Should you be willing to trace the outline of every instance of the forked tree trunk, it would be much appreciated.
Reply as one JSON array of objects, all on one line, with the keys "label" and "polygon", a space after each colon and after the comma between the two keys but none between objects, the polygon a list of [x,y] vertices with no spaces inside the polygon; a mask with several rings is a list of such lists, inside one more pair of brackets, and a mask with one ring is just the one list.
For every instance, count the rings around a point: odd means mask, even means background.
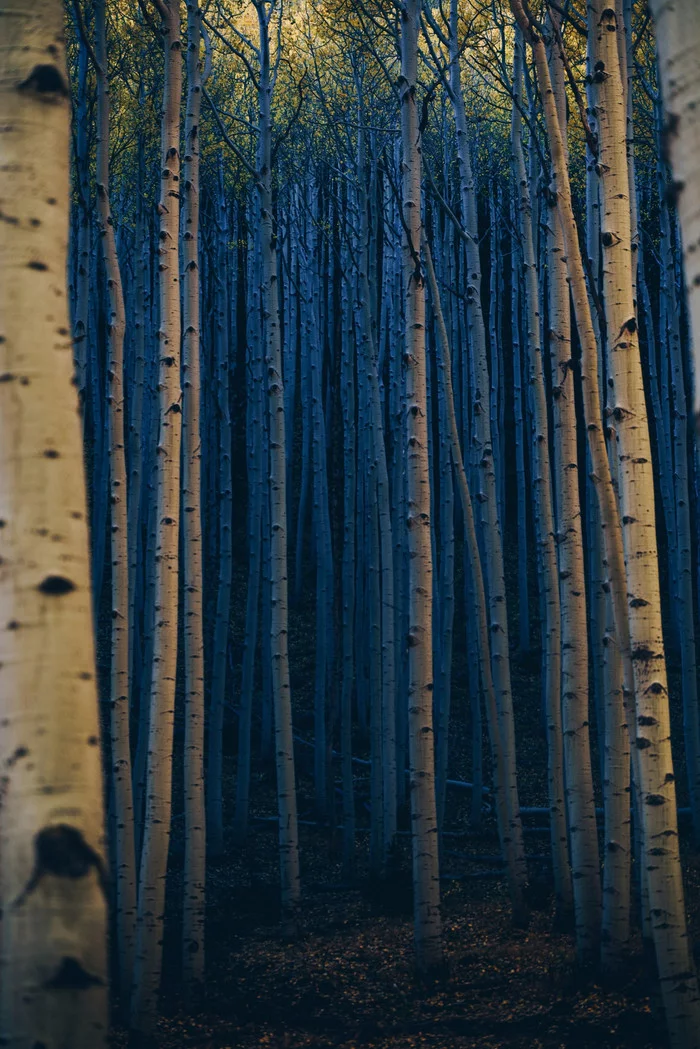
[{"label": "forked tree trunk", "polygon": [[0,571],[0,712],[2,719],[3,812],[0,831],[2,921],[0,925],[0,1037],[7,1046],[86,1049],[104,1046],[107,1033],[107,886],[85,488],[66,283],[69,206],[69,145],[70,109],[64,47],[64,10],[59,0],[42,0],[20,7],[2,0],[0,7],[0,110],[3,129],[0,174],[3,221],[0,296],[0,541],[2,560]]},{"label": "forked tree trunk", "polygon": [[159,432],[157,458],[157,528],[155,578],[155,611],[152,680],[151,686],[145,821],[139,880],[137,938],[131,1018],[132,1028],[145,1035],[155,1029],[161,969],[166,877],[172,806],[172,766],[178,626],[181,415],[180,363],[181,322],[180,317],[179,231],[180,194],[180,112],[182,73],[179,0],[159,0],[163,24],[165,71],[161,132],[161,177],[159,265],[160,310],[158,389]]}]

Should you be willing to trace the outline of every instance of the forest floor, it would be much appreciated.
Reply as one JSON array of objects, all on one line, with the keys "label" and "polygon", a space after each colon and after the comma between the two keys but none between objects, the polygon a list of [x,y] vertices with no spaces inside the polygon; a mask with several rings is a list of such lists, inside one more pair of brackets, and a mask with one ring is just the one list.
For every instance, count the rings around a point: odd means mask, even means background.
[{"label": "forest floor", "polygon": [[[527,930],[513,928],[505,885],[498,877],[474,877],[494,864],[481,858],[469,861],[467,852],[480,857],[497,849],[494,836],[470,837],[460,857],[447,857],[446,870],[467,872],[467,879],[445,881],[443,899],[444,936],[449,972],[443,983],[426,988],[415,981],[409,878],[401,874],[384,896],[368,891],[367,881],[345,886],[333,843],[306,825],[302,829],[304,899],[299,938],[289,943],[280,936],[274,823],[257,825],[248,848],[213,865],[209,881],[208,982],[201,1005],[189,1011],[183,1007],[178,978],[180,944],[175,913],[165,940],[166,970],[160,1045],[165,1049],[188,1046],[198,1049],[250,1049],[264,1045],[276,1049],[398,1049],[402,1047],[508,1049],[661,1049],[666,1041],[649,996],[650,981],[638,954],[613,987],[576,970],[571,934],[553,929],[552,897],[538,862],[534,864],[533,912]],[[694,906],[693,925],[699,921],[700,867],[690,856],[686,865],[688,896]],[[171,888],[174,901],[180,895],[180,871],[176,855]],[[546,850],[545,836],[528,836],[529,852]]]},{"label": "forest floor", "polygon": [[[469,791],[450,791],[447,819],[453,835],[445,839],[443,899],[444,939],[449,974],[441,984],[425,988],[415,979],[408,833],[402,835],[395,879],[383,890],[372,890],[366,872],[367,829],[357,830],[357,876],[350,885],[342,877],[339,836],[311,823],[313,802],[309,749],[297,747],[301,840],[303,900],[299,938],[289,943],[280,934],[274,774],[261,765],[254,773],[251,834],[247,846],[210,863],[208,883],[207,984],[200,1004],[185,1008],[180,983],[180,914],[182,886],[182,820],[176,816],[171,853],[166,931],[164,985],[159,1041],[161,1049],[250,1049],[264,1045],[275,1049],[395,1049],[409,1047],[480,1049],[662,1049],[666,1040],[650,991],[653,981],[641,955],[638,929],[634,939],[635,954],[612,987],[576,969],[572,932],[556,930],[543,816],[526,818],[532,913],[527,930],[512,927],[506,886],[499,870],[497,837],[487,813],[481,833],[469,828]],[[520,722],[522,804],[544,805],[544,745],[537,727],[537,683],[530,673],[521,675],[520,690],[526,697]],[[700,944],[700,857],[684,844],[684,866],[693,940]],[[232,754],[226,760],[225,812],[234,794],[234,762]],[[358,778],[359,828],[367,816],[362,800],[365,784]],[[466,746],[468,732],[457,723],[457,747]],[[115,1045],[125,1044],[125,1034],[116,1031]]]},{"label": "forest floor", "polygon": [[[339,835],[313,824],[312,749],[300,743],[296,748],[303,900],[299,937],[291,943],[280,934],[274,770],[260,763],[253,772],[250,838],[246,846],[208,863],[207,984],[198,1004],[185,1006],[180,979],[183,828],[180,802],[175,800],[166,922],[162,1014],[158,1036],[159,1049],[251,1049],[265,1045],[271,1049],[408,1049],[414,1047],[445,1049],[663,1049],[666,1043],[648,963],[641,956],[639,929],[634,929],[633,955],[612,986],[576,968],[572,933],[556,929],[544,817],[525,818],[532,910],[528,929],[513,928],[492,818],[487,812],[480,832],[470,826],[470,792],[449,790],[444,852],[442,857],[444,938],[448,973],[442,984],[424,988],[415,978],[408,822],[404,812],[396,876],[383,890],[371,889],[366,868],[367,846],[366,778],[358,768],[357,874],[350,885],[342,876]],[[538,656],[512,661],[521,805],[546,806],[546,745],[542,729]],[[314,656],[308,641],[312,615],[293,617],[290,632],[296,733],[310,738]],[[471,746],[463,646],[455,646],[450,775],[469,780]],[[684,871],[692,941],[700,948],[700,855],[691,849],[683,834]],[[674,748],[680,805],[686,805],[678,677],[669,658]],[[224,820],[230,820],[235,789],[235,716],[227,729],[224,792]],[[598,805],[602,804],[594,719],[592,745]],[[126,1046],[126,1032],[116,1027],[114,1047]],[[234,645],[241,647],[240,626],[234,626]],[[175,799],[182,795],[176,762]]]}]

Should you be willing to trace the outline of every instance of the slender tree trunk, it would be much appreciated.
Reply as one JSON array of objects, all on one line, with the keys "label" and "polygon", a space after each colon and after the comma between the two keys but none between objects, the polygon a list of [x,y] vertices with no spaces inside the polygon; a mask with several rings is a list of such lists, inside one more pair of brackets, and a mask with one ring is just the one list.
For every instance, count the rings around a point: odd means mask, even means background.
[{"label": "slender tree trunk", "polygon": [[[551,188],[547,238],[548,282],[548,334],[552,373],[554,470],[556,498],[557,539],[561,615],[562,725],[564,740],[565,790],[570,840],[578,960],[589,963],[596,958],[600,935],[601,901],[600,869],[589,735],[587,615],[579,481],[576,415],[570,317],[570,299],[564,237],[556,207],[556,184]],[[565,70],[555,44],[550,60],[550,74],[563,142],[566,151],[566,119]],[[558,27],[560,16],[553,12],[550,16]]]},{"label": "slender tree trunk", "polygon": [[79,51],[76,107],[74,127],[76,176],[78,192],[78,212],[77,257],[74,306],[72,320],[76,381],[79,408],[85,429],[85,408],[89,328],[90,252],[91,232],[90,155],[88,137],[88,80],[89,60],[87,44],[77,29]]},{"label": "slender tree trunk", "polygon": [[160,306],[158,404],[160,423],[157,470],[157,535],[155,577],[155,616],[145,821],[139,881],[137,937],[131,1019],[134,1030],[149,1035],[155,1027],[161,970],[166,874],[172,810],[172,766],[178,624],[181,413],[180,362],[181,337],[179,251],[180,152],[179,145],[182,70],[179,0],[162,0],[165,70],[161,133],[161,199],[158,206],[160,218],[159,271]]},{"label": "slender tree trunk", "polygon": [[47,0],[20,7],[2,0],[0,7],[0,107],[3,128],[0,173],[3,218],[2,249],[0,373],[0,519],[2,526],[0,669],[3,787],[0,849],[2,920],[0,924],[0,1035],[4,1044],[21,1049],[96,1048],[107,1044],[107,889],[99,734],[90,591],[86,499],[66,285],[69,190],[70,103],[65,61],[63,4]]},{"label": "slender tree trunk", "polygon": [[215,305],[216,327],[215,341],[216,365],[216,397],[218,424],[218,457],[216,513],[219,525],[219,567],[214,630],[207,749],[207,773],[206,794],[208,851],[211,856],[220,856],[224,848],[223,804],[223,734],[232,580],[233,540],[232,531],[233,493],[232,468],[232,432],[230,410],[229,290],[228,257],[229,228],[222,160],[219,156],[217,207],[217,264]]},{"label": "slender tree trunk", "polygon": [[204,657],[201,486],[200,379],[199,160],[199,134],[202,76],[200,58],[201,16],[197,0],[187,0],[187,100],[183,178],[183,423],[182,487],[184,592],[183,596],[185,697],[184,780],[185,844],[183,900],[183,976],[187,995],[203,980],[206,861],[206,827],[204,793]]},{"label": "slender tree trunk", "polygon": [[[445,412],[452,463],[457,481],[463,516],[465,539],[465,551],[473,588],[473,606],[467,610],[477,622],[479,666],[485,699],[495,783],[496,813],[501,848],[506,865],[511,899],[515,915],[520,917],[522,874],[520,868],[521,859],[518,847],[517,826],[514,833],[514,817],[508,806],[508,795],[504,788],[504,754],[499,735],[500,730],[495,690],[489,657],[489,640],[487,604],[471,498],[460,448],[451,379],[451,358],[447,333],[439,297],[439,292],[429,248],[426,242],[425,247],[426,267],[437,320],[440,363],[444,376]],[[472,782],[472,790],[481,789],[481,784]]]},{"label": "slender tree trunk", "polygon": [[[519,222],[523,245],[523,261],[525,282],[527,358],[532,415],[532,439],[531,454],[536,536],[538,548],[544,616],[543,629],[545,709],[548,751],[548,794],[550,813],[550,833],[557,914],[560,922],[567,923],[573,907],[573,890],[569,860],[564,784],[564,765],[561,698],[561,614],[555,538],[548,418],[540,320],[537,264],[534,242],[532,204],[522,145],[522,121],[518,107],[514,104],[511,131],[518,199]],[[522,89],[523,49],[521,34],[516,41],[513,79],[515,91],[520,98]]]},{"label": "slender tree trunk", "polygon": [[234,842],[240,846],[247,838],[249,810],[251,759],[251,736],[253,705],[255,658],[258,635],[262,561],[261,521],[263,500],[266,494],[264,470],[264,422],[263,365],[259,334],[259,309],[248,340],[248,391],[246,425],[248,472],[248,573],[245,636],[242,663],[242,676],[238,731],[238,753],[234,826]]},{"label": "slender tree trunk", "polygon": [[353,344],[352,314],[348,298],[348,281],[344,281],[342,293],[342,369],[341,390],[343,421],[343,543],[342,566],[342,674],[340,719],[342,788],[343,794],[343,868],[346,876],[351,876],[354,870],[355,854],[355,813],[352,759],[352,703],[355,680],[354,647],[356,526],[355,521],[357,478],[356,437],[356,392]]},{"label": "slender tree trunk", "polygon": [[270,66],[269,22],[273,9],[262,0],[255,0],[260,36],[258,169],[257,179],[260,207],[259,215],[262,249],[262,292],[265,321],[265,359],[267,378],[269,422],[270,512],[270,580],[271,612],[269,637],[272,671],[281,876],[281,896],[283,921],[292,933],[300,900],[298,834],[288,648],[288,594],[284,393],[279,315],[276,244],[272,208],[272,127],[271,106],[274,82]]},{"label": "slender tree trunk", "polygon": [[119,964],[119,983],[126,1007],[133,968],[136,912],[136,879],[133,802],[130,743],[128,532],[124,410],[124,354],[125,314],[122,284],[109,196],[109,94],[105,14],[105,0],[98,0],[95,6],[97,77],[97,179],[96,194],[100,236],[107,282],[108,304],[107,334],[109,465],[110,473],[111,629],[110,711],[111,784],[114,809],[113,860],[116,894],[117,945]]},{"label": "slender tree trunk", "polygon": [[489,404],[489,382],[486,333],[481,301],[481,269],[479,253],[476,199],[468,142],[466,114],[460,79],[457,0],[451,0],[450,33],[449,39],[451,67],[450,90],[452,95],[457,137],[457,152],[463,220],[467,236],[466,251],[466,284],[468,337],[474,373],[470,387],[472,406],[471,450],[478,474],[481,515],[481,532],[486,588],[489,600],[492,673],[497,696],[500,727],[499,738],[503,751],[503,789],[510,795],[507,802],[516,849],[520,854],[521,902],[513,909],[519,921],[525,915],[524,894],[527,881],[527,870],[520,822],[510,665],[509,641],[501,527],[499,515]]},{"label": "slender tree trunk", "polygon": [[408,704],[415,932],[418,971],[425,975],[441,968],[443,963],[434,761],[432,637],[432,572],[425,335],[425,292],[420,260],[422,223],[421,208],[421,142],[416,94],[418,56],[419,0],[406,0],[401,10],[401,113],[404,235],[403,242],[403,291],[405,298],[406,417],[406,465],[408,485],[409,603],[409,665]]}]

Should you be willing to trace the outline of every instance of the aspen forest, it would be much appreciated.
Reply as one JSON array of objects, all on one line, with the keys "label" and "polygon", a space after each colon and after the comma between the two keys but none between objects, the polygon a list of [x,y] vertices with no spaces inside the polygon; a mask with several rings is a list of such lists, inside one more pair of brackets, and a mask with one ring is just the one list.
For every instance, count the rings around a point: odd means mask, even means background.
[{"label": "aspen forest", "polygon": [[700,0],[0,0],[0,1046],[22,1049],[700,1049]]}]

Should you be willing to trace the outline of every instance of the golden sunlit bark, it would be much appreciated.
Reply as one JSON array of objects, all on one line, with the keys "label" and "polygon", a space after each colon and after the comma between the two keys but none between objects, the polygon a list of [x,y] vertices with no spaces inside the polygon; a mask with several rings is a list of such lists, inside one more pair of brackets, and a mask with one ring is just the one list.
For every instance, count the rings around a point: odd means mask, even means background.
[{"label": "golden sunlit bark", "polygon": [[66,289],[69,182],[70,108],[66,75],[63,4],[53,0],[18,6],[1,0],[0,5],[0,198],[2,215],[0,245],[0,667],[0,759],[3,770],[0,834],[0,1041],[14,1049],[94,1049],[105,1045],[108,1019],[107,982],[107,881],[102,803],[102,783],[90,591],[85,483]]}]

